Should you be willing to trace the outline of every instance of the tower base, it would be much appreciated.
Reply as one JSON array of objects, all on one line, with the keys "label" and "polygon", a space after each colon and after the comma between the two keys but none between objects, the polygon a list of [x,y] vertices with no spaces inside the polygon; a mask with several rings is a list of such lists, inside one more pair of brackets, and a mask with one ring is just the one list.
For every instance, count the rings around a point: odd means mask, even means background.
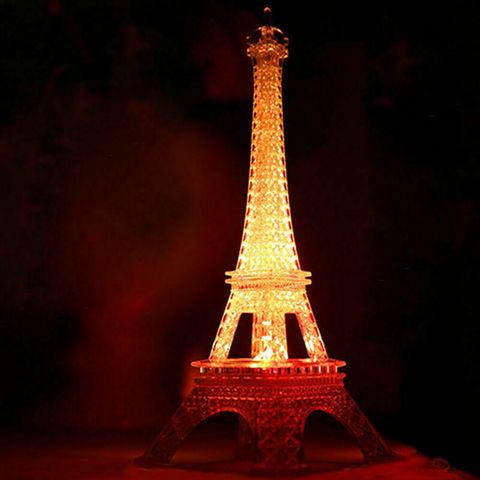
[{"label": "tower base", "polygon": [[234,412],[240,416],[239,442],[237,452],[239,456],[252,458],[252,472],[276,474],[298,472],[308,467],[302,460],[303,433],[307,417],[314,411],[323,411],[339,421],[355,438],[364,455],[366,461],[372,461],[393,454],[344,388],[343,381],[345,374],[338,372],[338,367],[345,363],[331,359],[319,363],[293,359],[280,364],[259,366],[250,360],[237,360],[224,362],[221,366],[216,366],[208,361],[196,362],[194,366],[200,366],[200,373],[195,379],[195,387],[160,433],[149,450],[141,457],[135,460],[136,464],[146,467],[162,466],[168,464],[181,443],[194,428],[209,417],[222,412]]}]

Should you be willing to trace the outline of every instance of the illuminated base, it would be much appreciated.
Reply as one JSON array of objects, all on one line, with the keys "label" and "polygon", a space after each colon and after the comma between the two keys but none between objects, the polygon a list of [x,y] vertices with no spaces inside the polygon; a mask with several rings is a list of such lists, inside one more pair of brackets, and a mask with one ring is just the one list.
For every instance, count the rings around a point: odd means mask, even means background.
[{"label": "illuminated base", "polygon": [[298,359],[293,359],[279,363],[267,364],[246,359],[234,359],[219,363],[206,360],[192,363],[201,369],[195,380],[195,387],[158,436],[152,446],[136,463],[145,467],[167,465],[183,440],[195,427],[210,416],[223,412],[234,412],[240,416],[239,442],[237,452],[239,456],[253,458],[252,472],[282,473],[297,472],[308,467],[302,460],[302,446],[305,421],[312,411],[323,411],[335,418],[354,436],[364,454],[365,460],[369,461],[390,455],[391,451],[344,388],[343,381],[345,374],[337,372],[339,367],[344,366],[346,362],[330,359],[320,362]]}]

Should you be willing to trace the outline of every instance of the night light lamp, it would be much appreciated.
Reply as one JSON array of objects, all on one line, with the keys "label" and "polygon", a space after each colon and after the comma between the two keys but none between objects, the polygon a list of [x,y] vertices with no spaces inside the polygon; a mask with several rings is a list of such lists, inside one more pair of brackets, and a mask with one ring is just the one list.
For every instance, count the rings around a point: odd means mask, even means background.
[{"label": "night light lamp", "polygon": [[[196,426],[210,416],[223,412],[236,412],[240,417],[239,451],[251,452],[253,470],[275,473],[295,472],[306,467],[302,457],[303,431],[307,417],[316,409],[325,412],[340,422],[356,439],[367,461],[383,457],[391,453],[388,447],[344,388],[343,381],[345,374],[338,371],[346,362],[329,358],[307,296],[306,285],[311,284],[310,273],[301,269],[293,232],[286,173],[281,82],[283,63],[288,54],[288,38],[268,21],[247,38],[247,53],[253,62],[254,91],[249,183],[243,234],[236,269],[227,273],[231,291],[208,359],[191,363],[199,369],[194,388],[158,436],[149,450],[135,462],[148,467],[168,464],[173,455],[184,439]],[[240,318],[243,313],[253,314],[251,358],[229,358],[230,349]],[[296,315],[309,358],[288,358],[285,314]],[[269,18],[270,9],[264,9]]]}]

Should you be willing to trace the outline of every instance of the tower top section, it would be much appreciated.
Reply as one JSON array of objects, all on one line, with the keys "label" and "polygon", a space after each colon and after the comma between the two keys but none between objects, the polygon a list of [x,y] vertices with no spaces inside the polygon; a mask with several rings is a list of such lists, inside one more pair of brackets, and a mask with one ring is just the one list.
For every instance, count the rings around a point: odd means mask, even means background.
[{"label": "tower top section", "polygon": [[252,362],[284,364],[289,360],[285,315],[296,314],[309,357],[308,362],[330,362],[304,288],[311,283],[310,273],[301,269],[295,242],[290,208],[287,179],[284,138],[282,92],[282,75],[283,61],[288,55],[288,40],[280,30],[270,25],[268,8],[266,12],[266,23],[247,38],[247,54],[252,58],[254,81],[249,183],[243,235],[236,270],[225,273],[231,277],[225,281],[231,285],[231,293],[208,362],[212,365],[226,365],[235,332],[242,313],[252,314],[252,331],[251,356],[246,362],[251,366]]},{"label": "tower top section", "polygon": [[281,62],[288,57],[288,39],[280,29],[276,28],[271,25],[271,11],[268,7],[264,9],[265,19],[265,24],[256,30],[250,35],[247,38],[247,55],[256,63],[260,63],[264,61],[271,61],[277,59]]}]

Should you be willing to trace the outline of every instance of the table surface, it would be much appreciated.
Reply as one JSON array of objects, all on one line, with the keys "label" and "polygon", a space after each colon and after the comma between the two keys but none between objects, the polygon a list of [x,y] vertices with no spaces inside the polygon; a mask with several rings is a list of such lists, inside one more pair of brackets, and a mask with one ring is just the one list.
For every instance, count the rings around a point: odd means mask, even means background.
[{"label": "table surface", "polygon": [[[142,454],[151,439],[151,434],[135,434],[62,433],[15,434],[5,435],[0,438],[0,478],[10,480],[111,480],[115,479],[138,480],[202,480],[209,479],[228,480],[249,478],[249,462],[234,459],[234,438],[227,439],[211,433],[207,436],[192,436],[175,456],[170,467],[146,470],[133,464],[133,459]],[[391,460],[369,465],[363,464],[360,451],[351,443],[326,434],[304,448],[311,468],[308,472],[300,476],[282,478],[297,478],[331,480],[379,479],[400,480],[437,480],[474,479],[473,475],[451,468],[445,460],[430,458],[405,445],[388,442],[398,455]]]}]

